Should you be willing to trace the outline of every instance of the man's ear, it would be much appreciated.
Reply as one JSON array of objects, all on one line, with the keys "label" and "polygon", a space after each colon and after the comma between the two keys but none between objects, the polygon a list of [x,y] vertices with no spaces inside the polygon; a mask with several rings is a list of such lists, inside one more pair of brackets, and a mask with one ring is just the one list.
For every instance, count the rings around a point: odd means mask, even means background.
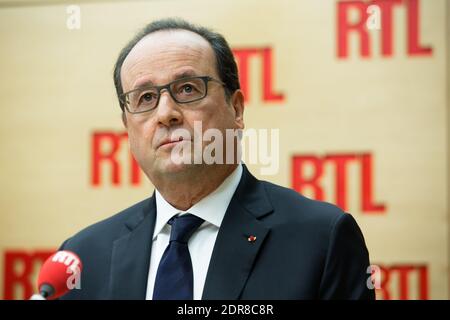
[{"label": "man's ear", "polygon": [[244,122],[243,118],[244,112],[244,99],[243,92],[239,89],[233,93],[233,94],[231,98],[231,103],[235,113],[235,121],[240,129],[244,129]]},{"label": "man's ear", "polygon": [[122,121],[125,127],[126,129],[127,127],[127,120],[126,115],[124,110],[122,113]]}]

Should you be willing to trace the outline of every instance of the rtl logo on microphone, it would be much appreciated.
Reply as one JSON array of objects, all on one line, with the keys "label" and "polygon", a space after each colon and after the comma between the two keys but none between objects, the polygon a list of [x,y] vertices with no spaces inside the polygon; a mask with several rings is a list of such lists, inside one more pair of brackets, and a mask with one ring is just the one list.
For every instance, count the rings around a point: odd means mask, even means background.
[{"label": "rtl logo on microphone", "polygon": [[57,251],[51,259],[52,263],[53,262],[61,263],[67,266],[66,271],[67,274],[70,274],[66,281],[67,288],[70,290],[75,289],[81,289],[81,263],[79,259],[76,255],[69,251]]},{"label": "rtl logo on microphone", "polygon": [[38,288],[39,294],[36,298],[36,294],[32,299],[55,299],[60,297],[65,294],[70,290],[77,289],[81,289],[81,272],[82,266],[80,258],[75,253],[68,251],[58,251],[47,259],[44,263],[40,271],[38,279]]}]

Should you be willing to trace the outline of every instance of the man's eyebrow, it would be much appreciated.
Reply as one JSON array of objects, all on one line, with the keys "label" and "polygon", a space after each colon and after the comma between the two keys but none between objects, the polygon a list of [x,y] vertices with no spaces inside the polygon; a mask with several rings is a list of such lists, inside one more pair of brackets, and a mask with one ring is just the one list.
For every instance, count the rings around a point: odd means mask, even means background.
[{"label": "man's eyebrow", "polygon": [[138,81],[135,85],[132,90],[140,89],[145,87],[154,86],[153,82],[149,80],[145,80],[143,81]]},{"label": "man's eyebrow", "polygon": [[184,71],[175,75],[173,80],[177,80],[182,78],[191,77],[197,76],[196,72],[192,70],[188,70]]},{"label": "man's eyebrow", "polygon": [[[172,80],[173,81],[184,78],[197,76],[196,72],[192,70],[187,70],[180,73],[176,74]],[[135,85],[133,90],[151,86],[156,86],[152,81],[148,80],[143,80],[145,81],[140,81]]]}]

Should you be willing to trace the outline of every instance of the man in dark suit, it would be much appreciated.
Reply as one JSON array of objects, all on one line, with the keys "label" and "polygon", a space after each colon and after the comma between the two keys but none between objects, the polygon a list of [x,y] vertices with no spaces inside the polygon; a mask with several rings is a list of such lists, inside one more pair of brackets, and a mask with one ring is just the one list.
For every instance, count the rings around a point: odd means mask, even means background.
[{"label": "man in dark suit", "polygon": [[114,78],[125,125],[128,132],[131,152],[155,187],[155,192],[151,197],[107,219],[89,227],[65,241],[61,248],[77,253],[83,262],[81,289],[70,291],[63,299],[374,299],[374,291],[369,289],[369,258],[363,236],[353,217],[333,205],[308,199],[289,189],[256,179],[240,161],[238,150],[240,142],[239,134],[233,136],[231,144],[223,142],[224,150],[213,155],[224,161],[198,161],[211,146],[211,140],[202,140],[199,146],[194,140],[199,137],[194,127],[197,121],[203,126],[200,135],[211,129],[225,137],[226,130],[243,130],[243,97],[239,84],[237,68],[231,51],[224,37],[205,28],[192,25],[182,20],[166,19],[150,23],[121,52],[115,67]]}]

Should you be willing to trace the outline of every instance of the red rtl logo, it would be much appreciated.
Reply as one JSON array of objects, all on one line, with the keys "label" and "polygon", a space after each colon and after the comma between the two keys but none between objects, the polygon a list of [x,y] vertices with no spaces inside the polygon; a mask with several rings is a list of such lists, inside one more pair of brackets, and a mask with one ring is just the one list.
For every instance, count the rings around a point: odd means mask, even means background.
[{"label": "red rtl logo", "polygon": [[102,181],[102,168],[109,169],[111,182],[115,186],[121,185],[122,181],[122,165],[119,159],[120,153],[125,151],[128,155],[130,172],[129,173],[129,180],[131,185],[136,186],[140,185],[141,181],[141,170],[138,164],[127,148],[128,136],[126,132],[117,132],[105,131],[103,132],[94,132],[92,136],[92,142],[91,177],[91,184],[94,186],[99,186]]},{"label": "red rtl logo", "polygon": [[270,103],[280,103],[284,102],[284,94],[274,92],[273,85],[273,69],[274,65],[272,53],[272,48],[268,47],[262,48],[237,48],[233,49],[233,53],[237,61],[239,73],[241,88],[244,94],[245,101],[248,102],[250,98],[250,63],[250,58],[255,57],[259,58],[261,62],[262,75],[261,79],[262,93],[262,101]]},{"label": "red rtl logo", "polygon": [[[326,165],[331,165],[334,169],[334,184],[335,204],[345,211],[348,209],[347,201],[348,197],[348,190],[347,186],[348,172],[347,168],[350,163],[357,164],[360,168],[361,211],[365,213],[383,213],[387,210],[384,204],[377,204],[373,199],[373,172],[372,155],[368,153],[358,154],[331,154],[323,156],[311,155],[295,155],[292,159],[292,188],[302,194],[307,188],[312,192],[314,198],[321,201],[325,200],[324,169]],[[307,172],[308,167],[312,169],[312,174]]]},{"label": "red rtl logo", "polygon": [[390,300],[394,299],[403,300],[416,299],[423,300],[427,300],[429,297],[428,265],[401,264],[403,265],[379,266],[381,277],[381,288],[376,291],[377,295],[377,299]]},{"label": "red rtl logo", "polygon": [[[6,251],[4,255],[4,275],[3,279],[4,281],[3,296],[5,300],[18,299],[29,299],[33,293],[37,290],[36,285],[37,274],[39,269],[45,260],[54,253],[54,250],[39,250],[32,252],[21,250],[17,250],[15,251]],[[17,295],[17,289],[21,289],[22,296]]]},{"label": "red rtl logo", "polygon": [[[419,0],[375,0],[371,1],[339,1],[337,5],[337,56],[340,58],[348,58],[348,48],[349,36],[353,34],[357,35],[360,43],[360,55],[363,57],[371,57],[371,50],[370,35],[366,23],[369,17],[368,12],[368,7],[374,5],[378,7],[381,14],[381,52],[382,56],[388,57],[393,55],[392,42],[393,44],[393,9],[396,7],[404,7],[406,10],[407,21],[406,25],[407,35],[407,54],[410,56],[432,56],[432,48],[421,45],[419,35],[420,23]],[[359,19],[355,22],[349,22],[350,13],[352,10],[358,13]]]}]

